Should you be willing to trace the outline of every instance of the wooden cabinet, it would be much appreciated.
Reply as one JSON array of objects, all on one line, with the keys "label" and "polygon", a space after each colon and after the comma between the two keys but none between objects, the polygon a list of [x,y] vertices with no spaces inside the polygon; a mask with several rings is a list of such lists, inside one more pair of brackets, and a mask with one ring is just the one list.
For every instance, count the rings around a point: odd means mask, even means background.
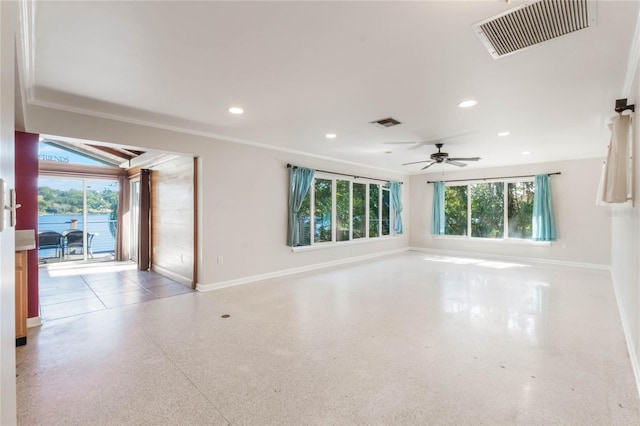
[{"label": "wooden cabinet", "polygon": [[28,263],[27,250],[15,252],[15,282],[16,286],[15,293],[15,311],[16,333],[16,346],[26,345],[27,341],[27,328],[28,306]]}]

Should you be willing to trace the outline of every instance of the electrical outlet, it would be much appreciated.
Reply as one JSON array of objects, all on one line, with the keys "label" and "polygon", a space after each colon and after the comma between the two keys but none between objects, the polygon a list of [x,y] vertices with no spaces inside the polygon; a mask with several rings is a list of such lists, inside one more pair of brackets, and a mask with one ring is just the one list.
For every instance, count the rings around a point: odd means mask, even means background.
[{"label": "electrical outlet", "polygon": [[222,265],[224,261],[223,256],[218,256],[218,264],[221,265]]}]

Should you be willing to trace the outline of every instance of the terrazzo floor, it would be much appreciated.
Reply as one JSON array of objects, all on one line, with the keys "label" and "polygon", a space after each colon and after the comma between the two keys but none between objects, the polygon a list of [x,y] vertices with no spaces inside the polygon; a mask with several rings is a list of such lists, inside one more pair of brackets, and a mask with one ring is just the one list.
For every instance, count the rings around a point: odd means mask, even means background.
[{"label": "terrazzo floor", "polygon": [[194,292],[47,322],[42,327],[29,329],[29,344],[17,349],[18,420],[20,425],[159,424],[185,425],[224,424],[245,425],[345,425],[368,424],[409,425],[440,424],[571,424],[575,425],[640,424],[640,406],[609,274],[603,271],[446,257],[412,252],[337,268],[201,293]]}]

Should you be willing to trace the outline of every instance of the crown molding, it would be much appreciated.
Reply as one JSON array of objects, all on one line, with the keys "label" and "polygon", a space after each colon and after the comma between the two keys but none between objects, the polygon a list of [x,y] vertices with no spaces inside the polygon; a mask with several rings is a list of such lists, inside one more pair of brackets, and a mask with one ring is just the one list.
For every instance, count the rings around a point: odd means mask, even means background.
[{"label": "crown molding", "polygon": [[120,115],[100,112],[78,107],[74,107],[47,101],[33,99],[28,102],[31,105],[44,108],[52,109],[104,119],[169,131],[225,141],[235,143],[252,146],[264,149],[273,150],[318,159],[356,166],[401,176],[408,176],[408,174],[394,170],[351,161],[313,153],[256,142],[239,138],[230,137],[209,132],[197,130],[186,127],[172,125],[168,125],[146,120],[136,119]]}]

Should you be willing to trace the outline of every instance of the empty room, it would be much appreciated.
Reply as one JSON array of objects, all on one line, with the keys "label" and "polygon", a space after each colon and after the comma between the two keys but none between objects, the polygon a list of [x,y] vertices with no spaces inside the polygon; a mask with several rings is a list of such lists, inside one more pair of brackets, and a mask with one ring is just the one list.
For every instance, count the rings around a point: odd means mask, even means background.
[{"label": "empty room", "polygon": [[640,162],[635,155],[640,127],[633,119],[640,92],[640,2],[591,0],[358,2],[348,1],[22,1],[0,2],[0,200],[0,425],[39,425],[204,425],[640,424]]}]

